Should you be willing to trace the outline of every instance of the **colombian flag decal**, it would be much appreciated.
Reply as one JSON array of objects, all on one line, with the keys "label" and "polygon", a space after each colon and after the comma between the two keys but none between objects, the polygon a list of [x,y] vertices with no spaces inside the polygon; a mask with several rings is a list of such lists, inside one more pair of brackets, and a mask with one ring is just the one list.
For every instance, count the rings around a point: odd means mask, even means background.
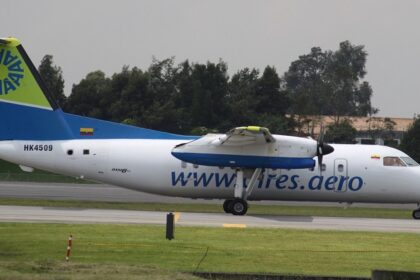
[{"label": "colombian flag decal", "polygon": [[92,128],[80,128],[80,135],[83,136],[90,136],[94,134],[94,129]]},{"label": "colombian flag decal", "polygon": [[380,155],[376,154],[373,154],[371,157],[371,159],[380,159]]}]

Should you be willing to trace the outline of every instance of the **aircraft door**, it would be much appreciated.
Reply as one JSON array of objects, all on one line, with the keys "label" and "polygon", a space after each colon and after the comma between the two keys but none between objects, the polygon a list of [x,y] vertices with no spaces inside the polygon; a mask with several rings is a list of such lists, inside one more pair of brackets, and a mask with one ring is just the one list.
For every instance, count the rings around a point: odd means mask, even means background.
[{"label": "aircraft door", "polygon": [[86,146],[81,149],[76,151],[80,157],[80,162],[84,167],[85,174],[82,174],[86,177],[94,178],[95,179],[103,177],[106,173],[108,160],[107,159],[107,151],[102,147],[96,147]]},{"label": "aircraft door", "polygon": [[348,188],[348,167],[347,160],[345,159],[335,159],[334,162],[334,174],[337,178],[337,179],[334,185],[334,190],[337,192],[346,192]]}]

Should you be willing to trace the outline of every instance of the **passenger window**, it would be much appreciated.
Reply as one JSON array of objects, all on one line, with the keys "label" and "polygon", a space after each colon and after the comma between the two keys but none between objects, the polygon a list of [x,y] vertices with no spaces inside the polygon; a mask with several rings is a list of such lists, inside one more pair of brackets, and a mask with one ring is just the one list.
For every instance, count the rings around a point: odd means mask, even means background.
[{"label": "passenger window", "polygon": [[384,166],[406,166],[404,162],[398,157],[385,157],[384,156],[383,161]]},{"label": "passenger window", "polygon": [[90,153],[89,149],[84,149],[83,151],[83,155],[89,155]]},{"label": "passenger window", "polygon": [[71,156],[72,154],[73,156],[73,151],[74,150],[71,149],[67,150],[67,155]]},{"label": "passenger window", "polygon": [[339,164],[337,168],[338,170],[338,172],[343,172],[344,170],[344,165],[343,164]]},{"label": "passenger window", "polygon": [[321,171],[326,171],[326,164],[322,164],[321,167]]},{"label": "passenger window", "polygon": [[193,168],[195,168],[195,169],[199,167],[199,165],[197,164],[193,164]]}]

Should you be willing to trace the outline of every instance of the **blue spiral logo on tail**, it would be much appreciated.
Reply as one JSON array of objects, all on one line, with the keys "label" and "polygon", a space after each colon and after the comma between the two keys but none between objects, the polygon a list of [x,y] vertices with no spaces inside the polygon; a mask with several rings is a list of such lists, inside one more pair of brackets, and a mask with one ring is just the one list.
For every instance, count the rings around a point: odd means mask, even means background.
[{"label": "blue spiral logo on tail", "polygon": [[22,63],[21,59],[17,56],[12,55],[12,53],[8,50],[2,49],[0,52],[0,95],[8,94],[16,90],[21,84],[21,80],[24,76],[24,70],[22,67]]}]

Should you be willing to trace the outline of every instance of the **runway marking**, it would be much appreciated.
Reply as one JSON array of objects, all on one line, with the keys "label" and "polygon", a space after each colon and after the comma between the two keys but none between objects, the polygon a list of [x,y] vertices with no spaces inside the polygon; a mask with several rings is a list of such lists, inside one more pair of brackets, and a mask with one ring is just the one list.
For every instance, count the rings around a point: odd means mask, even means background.
[{"label": "runway marking", "polygon": [[223,227],[226,228],[245,228],[247,227],[246,224],[223,224]]},{"label": "runway marking", "polygon": [[176,224],[180,218],[181,214],[180,212],[175,212],[174,215],[174,220]]}]

